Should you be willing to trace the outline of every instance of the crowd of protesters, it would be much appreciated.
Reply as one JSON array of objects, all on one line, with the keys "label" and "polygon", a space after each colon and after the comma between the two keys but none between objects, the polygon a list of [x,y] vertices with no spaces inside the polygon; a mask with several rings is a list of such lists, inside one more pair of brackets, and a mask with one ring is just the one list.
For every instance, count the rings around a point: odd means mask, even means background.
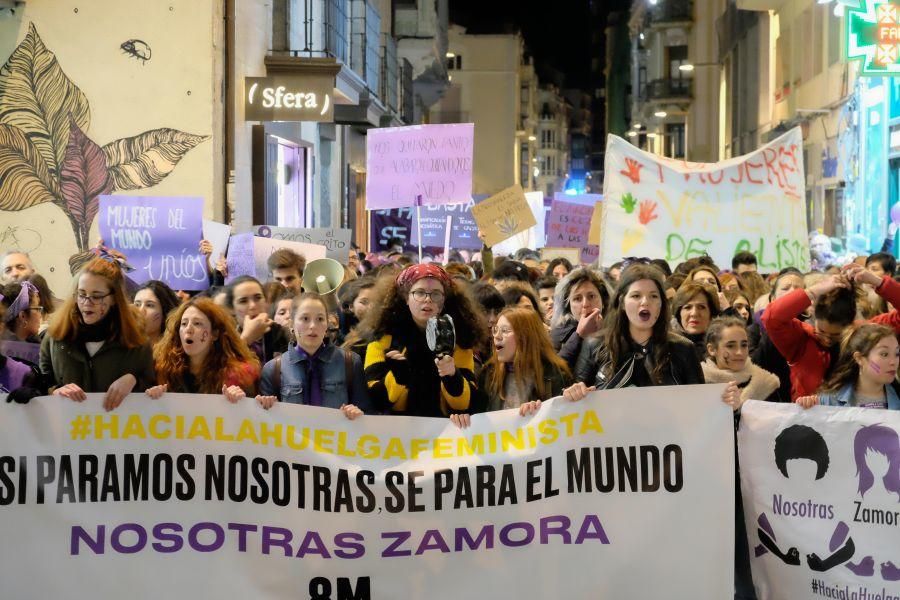
[{"label": "crowd of protesters", "polygon": [[[896,259],[884,251],[811,274],[791,268],[760,274],[755,255],[740,251],[729,265],[717,265],[707,256],[692,258],[674,267],[659,259],[629,258],[607,267],[572,265],[567,259],[542,260],[539,253],[525,249],[508,258],[494,257],[489,247],[471,256],[452,251],[443,267],[393,247],[382,253],[350,252],[340,287],[321,295],[303,285],[305,258],[283,248],[270,256],[268,282],[245,276],[229,279],[225,261],[209,261],[211,288],[201,293],[179,292],[156,280],[137,287],[128,280],[127,258],[100,246],[73,279],[71,289],[52,292],[27,254],[13,251],[3,254],[0,272],[0,340],[41,344],[36,364],[0,355],[0,390],[19,403],[47,393],[81,401],[90,393],[103,393],[105,409],[113,410],[133,391],[157,398],[168,392],[219,394],[232,403],[249,396],[265,410],[279,401],[335,408],[351,420],[369,414],[445,417],[460,427],[469,426],[471,414],[508,408],[532,415],[544,400],[559,396],[577,402],[596,389],[712,383],[727,383],[722,399],[738,414],[747,399],[898,410],[900,405],[898,386],[900,282],[895,281]],[[452,346],[436,354],[425,332],[440,315],[452,317]]]}]

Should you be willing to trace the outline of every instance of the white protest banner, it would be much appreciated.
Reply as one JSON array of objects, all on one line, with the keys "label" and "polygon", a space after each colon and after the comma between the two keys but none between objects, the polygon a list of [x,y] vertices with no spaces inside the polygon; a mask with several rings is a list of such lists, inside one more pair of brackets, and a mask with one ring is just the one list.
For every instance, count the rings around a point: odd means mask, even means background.
[{"label": "white protest banner", "polygon": [[220,396],[167,394],[157,401],[131,394],[116,411],[104,412],[100,393],[79,404],[56,397],[37,398],[27,405],[3,405],[0,423],[0,573],[5,598],[56,598],[78,596],[99,600],[150,595],[161,598],[298,598],[509,599],[682,598],[720,600],[732,592],[733,416],[719,400],[723,385],[603,391],[577,404],[560,399],[545,403],[536,415],[521,418],[515,410],[474,416],[470,428],[460,431],[446,419],[363,416],[351,422],[334,410],[278,403],[268,412],[248,398],[232,406]]},{"label": "white protest banner", "polygon": [[374,128],[367,132],[367,149],[366,208],[370,210],[407,207],[417,205],[448,204],[471,201],[472,191],[474,123],[461,124],[435,124],[388,128]]},{"label": "white protest banner", "polygon": [[211,243],[213,248],[210,258],[210,260],[214,268],[219,258],[226,255],[229,239],[231,235],[231,229],[230,225],[225,224],[205,219],[202,220],[203,237]]},{"label": "white protest banner", "polygon": [[798,127],[752,153],[717,163],[693,163],[661,157],[642,151],[619,137],[608,135],[605,165],[603,216],[600,252],[601,264],[606,267],[628,256],[663,258],[672,265],[708,253],[720,266],[729,265],[734,253],[747,250],[755,254],[761,272],[775,272],[790,266],[807,272],[810,264],[806,210],[802,135]]},{"label": "white protest banner", "polygon": [[898,411],[818,406],[805,411],[796,405],[752,401],[744,404],[738,436],[741,484],[753,579],[759,599],[814,600],[825,598],[853,600],[900,600],[900,415]]},{"label": "white protest banner", "polygon": [[256,272],[258,279],[263,280],[267,279],[269,275],[267,260],[272,253],[281,248],[287,248],[305,257],[307,263],[320,258],[326,258],[326,249],[324,246],[284,240],[254,236],[253,239],[253,249]]},{"label": "white protest banner", "polygon": [[336,228],[304,228],[282,227],[267,225],[258,225],[251,228],[255,236],[323,246],[326,250],[326,257],[336,260],[342,264],[347,264],[349,255],[352,232],[348,229]]}]

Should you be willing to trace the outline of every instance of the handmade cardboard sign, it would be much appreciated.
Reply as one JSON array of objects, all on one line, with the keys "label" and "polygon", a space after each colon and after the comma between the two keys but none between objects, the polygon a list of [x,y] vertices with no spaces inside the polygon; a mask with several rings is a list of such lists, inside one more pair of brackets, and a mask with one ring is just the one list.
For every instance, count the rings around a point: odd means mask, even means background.
[{"label": "handmade cardboard sign", "polygon": [[523,189],[518,185],[514,185],[500,192],[473,206],[471,213],[485,237],[485,242],[488,246],[492,246],[536,225],[536,220],[526,199]]}]

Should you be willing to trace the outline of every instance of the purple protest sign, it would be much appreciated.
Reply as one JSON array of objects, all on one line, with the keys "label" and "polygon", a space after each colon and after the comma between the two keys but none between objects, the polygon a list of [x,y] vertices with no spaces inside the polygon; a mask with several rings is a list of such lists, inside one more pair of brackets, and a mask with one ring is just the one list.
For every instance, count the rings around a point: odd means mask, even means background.
[{"label": "purple protest sign", "polygon": [[247,275],[257,278],[254,250],[254,233],[245,233],[243,234],[236,234],[231,236],[228,245],[228,251],[226,260],[228,276],[225,283],[229,284],[236,278],[240,276]]},{"label": "purple protest sign", "polygon": [[101,235],[107,247],[120,251],[126,256],[129,264],[136,269],[127,276],[137,283],[143,283],[150,280],[160,280],[177,290],[202,290],[208,288],[208,275],[205,257],[199,253],[199,243],[202,238],[202,221],[203,199],[198,197],[165,197],[101,196],[98,221]]},{"label": "purple protest sign", "polygon": [[585,205],[554,200],[547,216],[546,226],[547,246],[552,247],[578,247],[583,248],[588,246],[588,241],[591,218],[593,213],[593,206]]},{"label": "purple protest sign", "polygon": [[412,228],[412,222],[415,218],[415,208],[400,208],[371,211],[370,236],[370,248],[375,252],[385,249],[390,239],[395,238],[402,240],[404,251],[412,251],[414,246],[410,236]]},{"label": "purple protest sign", "polygon": [[[470,212],[475,203],[471,200],[464,204],[421,207],[420,212],[422,235],[421,246],[444,248],[448,215],[450,218],[451,228],[450,247],[454,249],[481,249],[483,243],[478,238],[478,226]],[[413,209],[413,217],[411,221],[410,240],[411,244],[415,246],[419,245],[417,220]]]},{"label": "purple protest sign", "polygon": [[367,136],[367,167],[366,194],[367,210],[409,207],[417,205],[437,205],[471,201],[472,184],[474,123],[462,124],[419,125],[407,127],[369,129]]}]

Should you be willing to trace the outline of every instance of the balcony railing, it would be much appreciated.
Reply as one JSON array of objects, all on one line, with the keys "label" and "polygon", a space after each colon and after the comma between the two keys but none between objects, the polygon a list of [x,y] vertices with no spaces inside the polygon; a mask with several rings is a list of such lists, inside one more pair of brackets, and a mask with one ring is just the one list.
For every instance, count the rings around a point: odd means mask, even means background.
[{"label": "balcony railing", "polygon": [[368,0],[353,0],[351,4],[351,25],[350,66],[366,83],[370,91],[377,95],[381,92],[380,78],[381,72],[380,49],[380,17],[376,7]]},{"label": "balcony railing", "polygon": [[413,83],[413,68],[411,63],[404,57],[401,63],[401,117],[404,122],[408,124],[413,123],[415,119],[414,108]]},{"label": "balcony railing", "polygon": [[659,79],[651,81],[646,85],[645,91],[647,101],[655,100],[674,99],[690,99],[692,96],[692,80],[688,78],[681,78],[679,79]]},{"label": "balcony railing", "polygon": [[693,4],[692,0],[661,0],[654,6],[650,7],[648,14],[651,27],[657,25],[663,25],[667,23],[676,23],[689,22],[693,21]]},{"label": "balcony railing", "polygon": [[398,98],[400,87],[400,64],[398,59],[396,43],[392,37],[388,34],[384,32],[383,37],[382,51],[381,88],[380,96],[383,102],[390,111],[395,112],[399,112]]}]

